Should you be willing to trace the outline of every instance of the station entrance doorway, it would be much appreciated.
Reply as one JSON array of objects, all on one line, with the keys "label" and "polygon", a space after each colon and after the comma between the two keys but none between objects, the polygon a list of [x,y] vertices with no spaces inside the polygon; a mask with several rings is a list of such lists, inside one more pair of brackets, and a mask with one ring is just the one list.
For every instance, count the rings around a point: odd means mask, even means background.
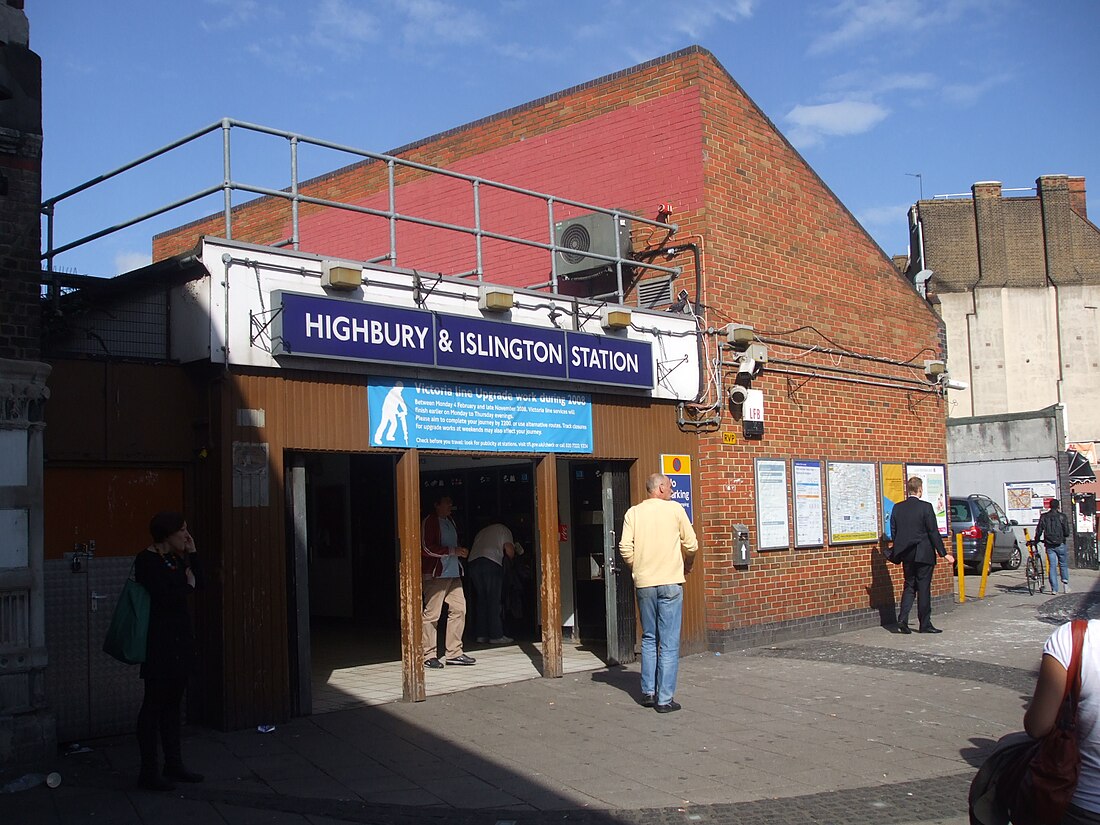
[{"label": "station entrance doorway", "polygon": [[[572,625],[572,636],[582,644],[595,648],[605,646],[604,658],[610,663],[624,664],[635,661],[636,617],[633,579],[617,551],[625,512],[630,507],[629,462],[571,461],[565,464],[569,483],[558,491],[568,496],[559,511],[565,519],[561,530],[567,554],[563,562],[563,585],[566,581],[573,586],[572,616],[565,615]],[[573,574],[567,580],[564,572],[568,563]]]},{"label": "station entrance doorway", "polygon": [[[368,702],[391,701],[401,696],[401,617],[396,454],[294,453],[287,455],[288,603],[292,713],[305,715]],[[469,547],[478,529],[494,521],[506,524],[523,550],[511,591],[503,602],[505,634],[515,640],[514,655],[534,659],[540,634],[538,591],[539,543],[536,524],[534,459],[516,457],[421,455],[419,464],[420,518],[431,512],[436,492],[445,491],[455,503],[454,517],[461,545]],[[478,656],[472,616],[476,603],[468,587],[465,645]],[[487,668],[463,669],[472,686],[489,677]],[[494,649],[495,657],[508,654],[513,648]]]},{"label": "station entrance doorway", "polygon": [[[493,523],[506,525],[521,551],[507,566],[501,605],[489,607],[478,605],[468,577],[465,582],[467,609],[464,642],[466,648],[476,647],[475,614],[480,609],[501,610],[504,634],[518,643],[534,643],[540,639],[537,580],[539,575],[539,550],[535,512],[535,465],[533,459],[504,457],[492,455],[452,456],[421,455],[420,460],[421,516],[433,513],[433,502],[442,494],[449,495],[455,505],[452,514],[460,545],[470,548],[479,530]],[[444,616],[440,622],[441,635],[447,620]]]},{"label": "station entrance doorway", "polygon": [[401,643],[399,613],[399,548],[396,520],[395,456],[376,454],[296,453],[287,456],[288,562],[291,684],[292,710],[296,715],[314,713],[314,694],[328,683],[335,671],[401,660]]}]

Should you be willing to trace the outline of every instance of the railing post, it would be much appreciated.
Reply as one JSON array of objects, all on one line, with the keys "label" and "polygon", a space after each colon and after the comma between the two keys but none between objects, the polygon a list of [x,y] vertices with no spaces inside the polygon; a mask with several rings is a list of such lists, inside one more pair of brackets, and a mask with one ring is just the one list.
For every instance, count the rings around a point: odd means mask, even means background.
[{"label": "railing post", "polygon": [[553,294],[558,294],[557,253],[555,235],[554,197],[547,197],[549,232],[549,242],[551,246],[551,289]]},{"label": "railing post", "polygon": [[480,180],[476,179],[472,181],[475,227],[476,265],[477,278],[479,282],[483,280],[483,261],[482,228],[480,210]]},{"label": "railing post", "polygon": [[230,136],[231,124],[228,118],[222,120],[223,148],[223,188],[224,210],[225,236],[227,240],[232,240],[232,211],[230,145]]},{"label": "railing post", "polygon": [[615,251],[616,259],[615,263],[616,271],[617,297],[620,305],[625,305],[625,298],[623,286],[622,259],[622,250],[617,247],[618,241],[620,214],[616,211],[612,213],[613,223],[613,237],[617,246]]},{"label": "railing post", "polygon": [[396,223],[395,184],[395,163],[393,159],[387,160],[388,174],[389,204],[389,214],[388,218],[389,222],[390,246],[390,265],[397,266],[396,237]]},{"label": "railing post", "polygon": [[300,244],[299,229],[298,152],[298,135],[291,135],[290,139],[291,157],[292,229],[292,245],[294,250],[298,252]]}]

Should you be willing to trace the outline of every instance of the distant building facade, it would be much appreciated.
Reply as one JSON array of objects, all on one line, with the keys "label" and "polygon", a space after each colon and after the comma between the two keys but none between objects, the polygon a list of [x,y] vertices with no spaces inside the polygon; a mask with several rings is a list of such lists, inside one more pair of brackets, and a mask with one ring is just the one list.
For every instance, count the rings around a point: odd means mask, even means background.
[{"label": "distant building facade", "polygon": [[1069,442],[1100,441],[1100,229],[1087,218],[1085,178],[1051,174],[1037,179],[1035,195],[1018,196],[1004,192],[1000,182],[975,182],[971,197],[921,200],[910,211],[911,256],[907,273],[920,287],[922,283],[945,323],[948,367],[952,378],[968,383],[967,390],[951,392],[948,416],[964,418],[1033,411],[1059,404],[1065,407]]}]

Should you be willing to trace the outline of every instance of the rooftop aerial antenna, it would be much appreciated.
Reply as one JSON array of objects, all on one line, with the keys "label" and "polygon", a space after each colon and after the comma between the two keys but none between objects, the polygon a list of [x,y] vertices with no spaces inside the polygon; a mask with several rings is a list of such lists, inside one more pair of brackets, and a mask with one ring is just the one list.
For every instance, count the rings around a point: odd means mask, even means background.
[{"label": "rooftop aerial antenna", "polygon": [[908,176],[914,177],[918,179],[919,189],[919,199],[923,201],[923,184],[922,173],[904,173]]}]

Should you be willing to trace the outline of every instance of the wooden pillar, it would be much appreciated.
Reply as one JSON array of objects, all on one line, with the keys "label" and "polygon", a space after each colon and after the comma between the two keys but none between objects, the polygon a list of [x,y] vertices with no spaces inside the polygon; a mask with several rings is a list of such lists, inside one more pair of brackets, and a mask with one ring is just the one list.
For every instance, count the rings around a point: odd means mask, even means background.
[{"label": "wooden pillar", "polygon": [[400,455],[396,464],[396,492],[398,533],[400,548],[400,621],[402,664],[403,701],[424,701],[426,696],[423,662],[422,624],[421,539],[419,472],[418,449],[409,449]]},{"label": "wooden pillar", "polygon": [[542,575],[540,591],[542,625],[543,667],[542,676],[549,678],[559,678],[563,676],[561,618],[561,582],[558,529],[556,455],[550,454],[541,459],[536,468],[536,505]]}]

